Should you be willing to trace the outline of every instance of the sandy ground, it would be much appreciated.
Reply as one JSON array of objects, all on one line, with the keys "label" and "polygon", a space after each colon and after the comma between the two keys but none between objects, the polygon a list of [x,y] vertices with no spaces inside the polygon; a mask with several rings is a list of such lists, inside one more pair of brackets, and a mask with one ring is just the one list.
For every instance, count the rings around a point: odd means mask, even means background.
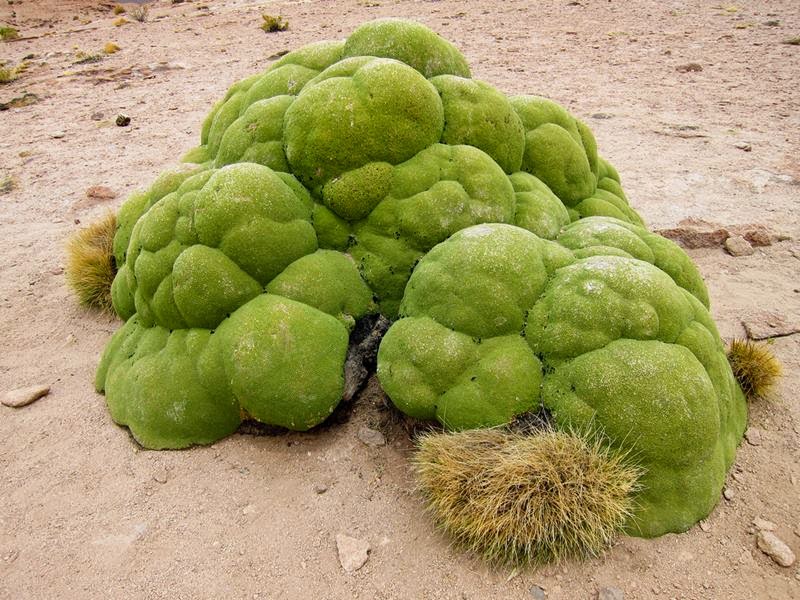
[{"label": "sandy ground", "polygon": [[[148,21],[115,27],[108,7],[85,1],[17,0],[0,5],[0,22],[16,25],[25,40],[0,43],[0,57],[15,64],[30,54],[28,70],[16,82],[0,86],[0,103],[33,92],[39,103],[0,112],[0,177],[12,176],[16,188],[0,195],[0,391],[43,382],[52,386],[50,395],[25,409],[0,409],[0,597],[5,599],[74,598],[449,599],[532,598],[531,585],[542,586],[548,598],[589,599],[607,585],[623,590],[626,598],[800,598],[799,566],[780,568],[758,550],[750,521],[761,516],[778,524],[777,534],[800,555],[800,334],[775,338],[773,347],[787,371],[776,401],[754,407],[749,421],[761,431],[761,445],[742,444],[729,484],[733,500],[722,500],[703,527],[653,540],[624,538],[602,559],[520,572],[495,570],[450,548],[424,513],[407,466],[410,444],[402,428],[387,425],[373,395],[364,396],[348,421],[312,433],[259,437],[237,434],[211,447],[179,452],[144,452],[111,419],[91,384],[99,353],[119,323],[77,307],[64,285],[64,239],[144,185],[198,141],[201,118],[232,82],[265,67],[273,54],[319,39],[344,37],[364,20],[385,16],[415,17],[457,43],[477,76],[510,93],[537,93],[562,102],[594,129],[602,154],[618,167],[631,201],[654,229],[669,228],[688,216],[730,225],[760,223],[789,238],[736,259],[717,247],[691,251],[710,285],[714,313],[724,337],[743,335],[742,320],[782,319],[789,327],[800,325],[800,96],[800,47],[780,42],[800,33],[800,7],[795,0],[754,1],[738,8],[707,1],[570,2],[388,1],[286,2],[216,1],[152,4]],[[341,531],[370,542],[370,561],[348,576],[339,565],[334,538]],[[390,443],[376,449],[361,444],[355,432],[365,424],[384,429]],[[286,33],[266,34],[258,28],[261,12],[284,15],[291,25]],[[73,64],[76,51],[97,52],[111,40],[123,49],[97,63]],[[119,195],[108,201],[87,201],[87,188],[107,185]],[[113,125],[118,111],[133,118],[129,128]],[[690,62],[703,70],[679,72]]]}]

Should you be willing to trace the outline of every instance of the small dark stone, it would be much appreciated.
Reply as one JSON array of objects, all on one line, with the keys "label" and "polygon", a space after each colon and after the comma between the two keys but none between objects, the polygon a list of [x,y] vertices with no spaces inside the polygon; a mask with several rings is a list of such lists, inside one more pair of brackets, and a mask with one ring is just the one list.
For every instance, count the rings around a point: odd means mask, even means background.
[{"label": "small dark stone", "polygon": [[121,113],[116,116],[115,122],[118,127],[124,127],[128,126],[131,122],[131,118],[127,115]]},{"label": "small dark stone", "polygon": [[531,597],[535,600],[546,600],[547,596],[545,590],[541,587],[537,585],[532,585],[529,590]]}]

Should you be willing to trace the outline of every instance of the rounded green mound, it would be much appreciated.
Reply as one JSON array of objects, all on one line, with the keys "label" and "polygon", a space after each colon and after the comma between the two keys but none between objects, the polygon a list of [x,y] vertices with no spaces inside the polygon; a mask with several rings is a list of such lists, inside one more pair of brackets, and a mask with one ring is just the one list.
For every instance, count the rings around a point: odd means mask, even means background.
[{"label": "rounded green mound", "polygon": [[745,405],[708,312],[708,293],[694,264],[676,245],[650,232],[629,205],[616,170],[600,156],[591,130],[558,104],[537,96],[508,97],[486,82],[472,79],[465,59],[454,46],[419,23],[389,19],[363,24],[347,40],[319,42],[289,53],[260,73],[234,84],[203,121],[199,146],[183,157],[186,164],[159,177],[146,191],[132,195],[119,210],[111,264],[118,270],[110,288],[114,311],[127,322],[106,346],[95,383],[106,395],[112,417],[148,448],[177,448],[213,442],[235,431],[244,418],[302,431],[321,423],[341,401],[349,334],[359,319],[377,312],[395,321],[380,345],[377,374],[393,402],[405,413],[459,430],[506,424],[525,412],[548,412],[557,428],[601,427],[611,444],[640,458],[646,471],[630,531],[647,536],[686,528],[711,510],[744,428]]},{"label": "rounded green mound", "polygon": [[708,514],[716,502],[746,424],[746,405],[728,364],[722,342],[705,306],[692,292],[706,298],[702,282],[677,269],[673,274],[657,265],[662,261],[668,266],[682,262],[683,253],[675,246],[661,248],[661,259],[649,251],[647,231],[606,218],[592,217],[567,226],[555,243],[520,228],[503,224],[483,224],[462,230],[428,252],[413,272],[400,307],[401,317],[388,331],[379,350],[378,375],[385,390],[400,409],[417,418],[437,420],[451,430],[503,425],[522,412],[545,408],[558,428],[599,428],[613,445],[637,458],[644,470],[638,508],[627,526],[632,533],[648,536],[684,530]]}]

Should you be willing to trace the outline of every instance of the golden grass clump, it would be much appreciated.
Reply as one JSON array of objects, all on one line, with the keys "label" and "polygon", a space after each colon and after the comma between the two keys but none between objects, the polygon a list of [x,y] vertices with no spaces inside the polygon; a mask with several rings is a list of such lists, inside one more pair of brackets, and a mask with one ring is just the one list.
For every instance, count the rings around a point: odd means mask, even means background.
[{"label": "golden grass clump", "polygon": [[611,544],[631,516],[641,471],[625,454],[613,451],[603,444],[599,436],[545,429],[532,436],[499,429],[479,429],[455,433],[430,433],[421,437],[413,461],[422,493],[437,524],[454,539],[455,543],[495,563],[513,565],[540,564],[568,558],[582,558],[598,555]]},{"label": "golden grass clump", "polygon": [[263,22],[260,26],[261,29],[268,33],[275,32],[286,31],[289,25],[288,21],[284,20],[282,16],[275,17],[267,14],[263,14],[262,17]]},{"label": "golden grass clump", "polygon": [[117,226],[116,215],[109,212],[105,217],[75,234],[67,243],[67,255],[66,280],[76,294],[80,303],[86,306],[96,308],[109,313],[113,313],[111,294],[111,286],[116,273],[116,268],[113,256],[113,241]]},{"label": "golden grass clump", "polygon": [[729,346],[727,355],[734,375],[748,400],[756,400],[765,398],[774,388],[782,373],[780,362],[765,344],[750,340],[734,339]]}]

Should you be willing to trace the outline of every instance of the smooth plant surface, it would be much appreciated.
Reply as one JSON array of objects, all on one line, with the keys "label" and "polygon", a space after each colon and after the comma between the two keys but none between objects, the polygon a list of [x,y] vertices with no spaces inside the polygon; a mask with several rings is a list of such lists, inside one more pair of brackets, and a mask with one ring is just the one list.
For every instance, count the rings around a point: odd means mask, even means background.
[{"label": "smooth plant surface", "polygon": [[633,498],[641,471],[629,457],[604,445],[599,436],[546,429],[526,436],[498,429],[478,429],[456,433],[429,433],[420,438],[413,461],[421,489],[434,520],[458,545],[495,563],[510,564],[544,563],[567,559],[597,556],[610,545],[634,513]]},{"label": "smooth plant surface", "polygon": [[236,430],[243,417],[302,431],[321,423],[341,400],[348,335],[358,318],[377,312],[395,320],[378,354],[378,378],[396,406],[413,418],[437,420],[454,430],[501,425],[526,412],[548,410],[559,429],[601,426],[613,448],[639,456],[646,472],[630,532],[648,536],[686,529],[713,509],[745,426],[747,409],[708,311],[708,293],[696,268],[679,246],[648,231],[627,200],[617,172],[599,153],[590,129],[553,101],[534,96],[508,97],[488,83],[472,79],[465,59],[454,46],[419,23],[381,19],[361,25],[347,40],[314,43],[283,56],[262,73],[235,83],[202,124],[201,144],[184,157],[185,166],[163,174],[145,191],[131,196],[120,209],[112,253],[119,269],[111,289],[114,309],[127,322],[110,341],[97,372],[96,388],[106,393],[112,416],[148,448],[175,448],[212,442]]}]

